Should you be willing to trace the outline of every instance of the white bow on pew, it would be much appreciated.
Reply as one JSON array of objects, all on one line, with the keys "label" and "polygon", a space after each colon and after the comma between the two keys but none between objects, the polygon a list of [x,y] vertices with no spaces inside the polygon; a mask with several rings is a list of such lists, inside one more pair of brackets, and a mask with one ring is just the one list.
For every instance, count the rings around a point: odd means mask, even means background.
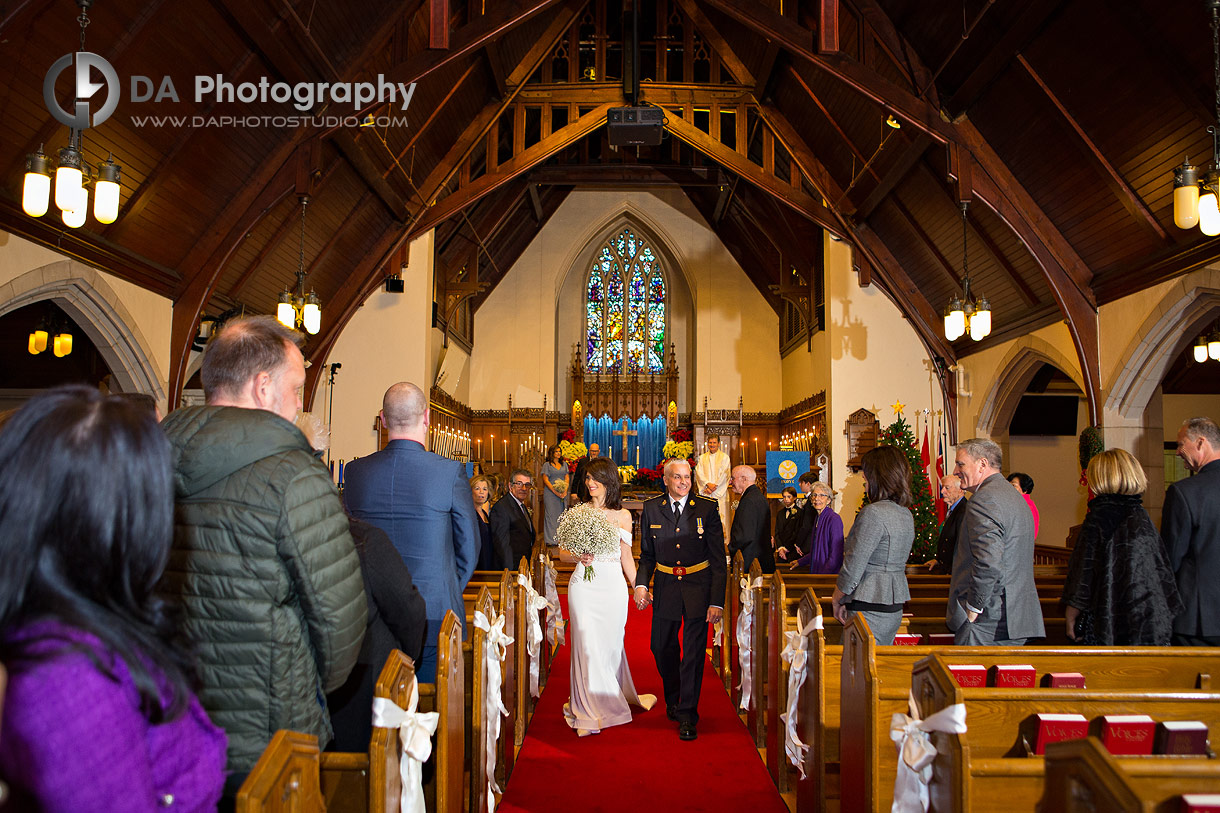
[{"label": "white bow on pew", "polygon": [[544,591],[548,605],[547,609],[546,626],[547,640],[554,649],[565,642],[564,633],[565,625],[557,588],[557,571],[547,554],[539,554],[540,563],[544,570]]},{"label": "white bow on pew", "polygon": [[374,697],[372,709],[372,726],[380,728],[396,728],[399,732],[401,794],[400,800],[402,813],[426,813],[422,782],[422,764],[430,758],[432,750],[431,738],[439,725],[439,712],[417,713],[418,695],[418,683],[413,681],[406,710],[386,698]]},{"label": "white bow on pew", "polygon": [[540,649],[543,638],[543,633],[538,611],[549,606],[548,600],[538,594],[524,573],[519,573],[517,577],[517,583],[525,588],[526,596],[526,644],[529,657],[530,685],[530,692],[532,697],[536,698],[540,696],[539,680],[540,676]]},{"label": "white bow on pew", "polygon": [[967,732],[965,704],[955,704],[938,711],[925,720],[921,720],[913,694],[909,694],[910,716],[896,712],[891,719],[890,736],[899,749],[899,759],[894,791],[893,813],[926,813],[929,807],[929,784],[932,777],[932,763],[938,751],[929,738],[929,732],[940,732],[958,734]]},{"label": "white bow on pew", "polygon": [[785,751],[791,764],[799,768],[801,779],[806,779],[804,760],[809,746],[800,740],[797,726],[798,718],[798,696],[806,678],[808,654],[807,643],[808,637],[813,631],[823,629],[823,617],[819,612],[803,630],[785,632],[787,643],[781,654],[782,660],[790,665],[788,681],[786,713],[780,715],[780,719],[785,725]]},{"label": "white bow on pew", "polygon": [[745,576],[740,581],[740,595],[741,607],[737,621],[736,637],[738,645],[739,664],[742,677],[740,686],[741,690],[740,710],[749,711],[753,686],[753,675],[751,661],[751,640],[753,628],[753,610],[754,606],[753,589],[762,588],[762,577],[756,578],[752,585]]},{"label": "white bow on pew", "polygon": [[499,738],[501,724],[500,718],[508,714],[501,697],[502,669],[501,665],[507,653],[507,645],[513,643],[514,639],[504,633],[505,619],[503,613],[499,614],[495,622],[491,624],[483,612],[475,610],[473,618],[473,625],[487,633],[483,657],[486,665],[487,679],[483,695],[483,716],[485,721],[482,751],[488,787],[488,800],[487,813],[494,813],[496,794],[502,792],[495,780],[497,753],[496,744]]}]

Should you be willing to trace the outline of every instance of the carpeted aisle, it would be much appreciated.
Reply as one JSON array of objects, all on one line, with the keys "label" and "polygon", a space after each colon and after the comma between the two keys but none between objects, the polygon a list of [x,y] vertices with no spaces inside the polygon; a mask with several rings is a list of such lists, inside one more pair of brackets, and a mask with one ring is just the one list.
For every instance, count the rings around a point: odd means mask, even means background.
[{"label": "carpeted aisle", "polygon": [[[788,812],[709,661],[705,667],[697,741],[685,742],[678,740],[677,725],[666,718],[661,699],[653,710],[642,714],[637,708],[632,723],[607,729],[598,735],[581,738],[563,722],[562,707],[569,694],[568,646],[559,651],[499,809],[502,813],[591,810],[595,811],[654,810],[712,811],[749,810],[754,813]],[[626,652],[638,692],[662,696],[661,685],[649,647],[651,611],[631,608],[626,629]]]}]

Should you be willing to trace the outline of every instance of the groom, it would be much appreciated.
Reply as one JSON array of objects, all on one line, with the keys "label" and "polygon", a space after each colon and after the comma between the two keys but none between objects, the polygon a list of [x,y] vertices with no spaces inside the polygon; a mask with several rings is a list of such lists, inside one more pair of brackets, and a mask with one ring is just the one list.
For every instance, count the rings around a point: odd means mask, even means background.
[{"label": "groom", "polygon": [[663,684],[667,716],[678,723],[680,740],[696,739],[697,709],[704,667],[708,623],[720,621],[727,579],[724,540],[717,501],[703,496],[690,496],[691,470],[687,460],[669,460],[663,468],[667,494],[647,501],[643,505],[641,551],[635,589],[635,602],[639,610],[648,605],[648,581],[654,580],[654,607],[651,646]]}]

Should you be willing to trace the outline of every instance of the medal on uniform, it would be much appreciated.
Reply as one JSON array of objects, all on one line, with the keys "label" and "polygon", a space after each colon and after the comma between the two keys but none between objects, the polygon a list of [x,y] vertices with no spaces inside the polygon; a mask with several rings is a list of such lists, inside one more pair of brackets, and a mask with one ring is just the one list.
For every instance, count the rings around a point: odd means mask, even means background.
[{"label": "medal on uniform", "polygon": [[696,519],[697,527],[697,531],[700,536],[703,532],[703,528],[702,517]]}]

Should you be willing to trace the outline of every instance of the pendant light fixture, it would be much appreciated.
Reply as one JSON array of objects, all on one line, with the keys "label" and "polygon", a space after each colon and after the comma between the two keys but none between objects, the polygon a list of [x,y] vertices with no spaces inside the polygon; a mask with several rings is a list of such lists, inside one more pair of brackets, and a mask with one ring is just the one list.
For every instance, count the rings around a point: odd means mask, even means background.
[{"label": "pendant light fixture", "polygon": [[306,295],[305,290],[304,243],[305,239],[305,223],[306,211],[309,200],[309,196],[301,196],[301,214],[298,268],[296,275],[295,291],[285,289],[280,295],[276,314],[278,321],[288,327],[305,331],[311,335],[319,333],[321,321],[321,308],[319,299],[313,289]]},{"label": "pendant light fixture", "polygon": [[[94,217],[101,224],[111,224],[117,219],[121,184],[121,168],[110,155],[105,162],[98,165],[95,176],[89,163],[84,159],[82,147],[83,130],[70,126],[68,144],[58,151],[54,174],[54,187],[52,193],[52,163],[41,147],[27,156],[22,195],[22,207],[27,215],[37,218],[46,214],[53,199],[64,224],[72,228],[80,228],[85,222],[89,203],[87,186],[94,185]],[[81,13],[77,20],[80,25],[80,47],[72,62],[79,66],[100,58],[85,51],[85,31],[89,23],[87,12],[94,0],[76,0]]]},{"label": "pendant light fixture", "polygon": [[1213,45],[1213,57],[1216,124],[1210,125],[1205,129],[1213,138],[1213,156],[1210,169],[1201,179],[1199,168],[1190,164],[1188,156],[1174,171],[1173,213],[1175,225],[1183,229],[1193,228],[1197,225],[1202,233],[1208,236],[1220,235],[1220,207],[1218,199],[1220,192],[1220,0],[1205,0],[1206,6],[1210,10]]},{"label": "pendant light fixture", "polygon": [[946,338],[950,341],[954,341],[968,332],[972,340],[980,341],[991,333],[991,313],[989,301],[981,296],[976,300],[972,297],[968,267],[967,224],[968,200],[960,203],[962,215],[963,254],[963,288],[962,297],[953,295],[944,313],[944,330]]}]

